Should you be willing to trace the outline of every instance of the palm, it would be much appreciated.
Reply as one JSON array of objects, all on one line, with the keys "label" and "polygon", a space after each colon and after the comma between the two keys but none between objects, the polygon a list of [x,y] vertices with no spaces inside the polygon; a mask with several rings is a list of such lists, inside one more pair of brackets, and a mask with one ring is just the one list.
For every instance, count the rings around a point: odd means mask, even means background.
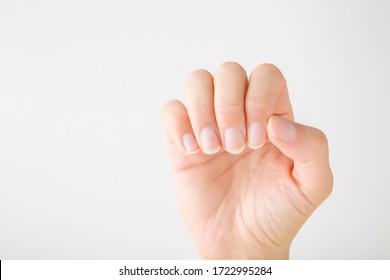
[{"label": "palm", "polygon": [[[174,175],[177,187],[178,197],[183,217],[197,244],[201,253],[207,249],[210,255],[205,257],[240,258],[241,250],[253,252],[253,257],[257,252],[269,249],[275,250],[275,246],[285,247],[290,246],[284,242],[292,239],[313,209],[313,208],[300,191],[291,174],[293,164],[291,160],[282,154],[273,144],[269,143],[259,150],[247,150],[238,156],[232,155],[226,152],[222,152],[212,157],[200,154],[193,157],[184,156],[174,147],[170,148],[174,162]],[[232,257],[231,252],[236,252]]]}]

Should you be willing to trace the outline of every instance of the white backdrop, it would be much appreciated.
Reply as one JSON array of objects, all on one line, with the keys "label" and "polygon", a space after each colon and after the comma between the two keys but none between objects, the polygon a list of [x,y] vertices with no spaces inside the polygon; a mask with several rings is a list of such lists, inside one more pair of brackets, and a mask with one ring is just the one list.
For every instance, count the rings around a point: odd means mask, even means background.
[{"label": "white backdrop", "polygon": [[0,4],[0,259],[189,259],[197,257],[191,241],[178,212],[159,115],[164,101],[173,98],[183,99],[183,84],[186,76],[192,69],[205,68],[213,72],[222,61],[238,61],[248,72],[259,63],[272,62],[282,70],[288,82],[297,122],[320,127],[328,135],[335,182],[334,192],[303,227],[293,244],[291,259],[390,259],[390,162],[390,67],[390,1],[128,1],[124,0],[96,1],[36,1],[2,0]]}]

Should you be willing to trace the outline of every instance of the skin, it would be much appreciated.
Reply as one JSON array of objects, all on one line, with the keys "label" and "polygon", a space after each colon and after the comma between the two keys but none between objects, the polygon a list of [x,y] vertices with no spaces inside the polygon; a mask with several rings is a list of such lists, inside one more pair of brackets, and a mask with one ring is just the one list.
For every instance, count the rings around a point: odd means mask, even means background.
[{"label": "skin", "polygon": [[[166,134],[178,201],[182,216],[195,244],[200,256],[207,259],[288,259],[291,244],[298,231],[313,212],[331,193],[333,185],[333,177],[329,164],[327,139],[323,132],[315,128],[295,123],[291,104],[289,99],[286,81],[278,68],[270,64],[261,64],[254,68],[248,80],[245,70],[238,63],[226,62],[219,66],[213,76],[207,70],[195,70],[189,74],[185,84],[186,106],[177,100],[168,101],[163,107],[162,118]],[[245,144],[250,142],[248,127],[253,123],[261,124],[263,130],[261,136],[257,135],[262,145],[246,145],[243,151],[231,149],[226,131],[230,128],[236,128],[243,132]],[[207,127],[214,128],[218,135],[218,139],[221,149],[213,154],[201,136],[202,129]],[[190,151],[186,149],[184,137],[190,144]]]}]

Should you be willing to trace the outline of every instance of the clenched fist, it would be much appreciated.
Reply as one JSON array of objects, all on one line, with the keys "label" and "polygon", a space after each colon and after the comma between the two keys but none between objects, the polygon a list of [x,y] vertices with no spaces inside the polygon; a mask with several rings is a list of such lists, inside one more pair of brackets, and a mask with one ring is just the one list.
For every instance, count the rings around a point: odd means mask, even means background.
[{"label": "clenched fist", "polygon": [[329,163],[327,138],[320,130],[294,122],[293,112],[285,79],[279,69],[269,64],[261,64],[253,70],[248,80],[245,70],[238,63],[226,62],[220,65],[213,76],[207,70],[196,70],[189,74],[185,87],[187,106],[176,100],[168,101],[164,106],[162,114],[180,209],[185,222],[192,236],[201,257],[211,259],[288,259],[291,242],[301,227],[313,212],[332,191],[333,178]]}]

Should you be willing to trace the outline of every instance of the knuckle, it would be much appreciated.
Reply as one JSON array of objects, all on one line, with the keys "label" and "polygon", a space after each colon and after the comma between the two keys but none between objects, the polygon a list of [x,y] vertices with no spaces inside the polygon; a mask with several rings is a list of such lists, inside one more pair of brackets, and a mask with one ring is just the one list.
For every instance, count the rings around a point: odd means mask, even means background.
[{"label": "knuckle", "polygon": [[328,149],[328,139],[325,133],[322,131],[318,129],[316,129],[317,132],[319,136],[320,140],[319,148],[317,149],[321,150]]},{"label": "knuckle", "polygon": [[163,110],[168,110],[179,105],[180,104],[182,103],[178,100],[174,99],[172,100],[170,100],[164,103],[163,108]]},{"label": "knuckle", "polygon": [[265,64],[260,64],[255,67],[253,71],[254,72],[262,73],[266,74],[273,73],[281,73],[281,72],[278,67],[273,64],[267,63],[263,63]]},{"label": "knuckle", "polygon": [[251,75],[251,76],[255,75],[262,76],[269,76],[276,77],[281,81],[285,83],[285,79],[282,73],[278,67],[273,64],[265,63],[266,64],[261,64],[255,67],[252,72]]},{"label": "knuckle", "polygon": [[238,63],[233,61],[227,61],[222,63],[217,67],[216,73],[222,72],[233,71],[241,71],[245,72],[244,68]]},{"label": "knuckle", "polygon": [[162,107],[161,114],[162,116],[166,115],[171,112],[179,109],[183,109],[184,107],[183,102],[182,104],[179,100],[173,99],[173,100],[166,101]]},{"label": "knuckle", "polygon": [[[318,148],[318,152],[321,153],[326,153],[328,156],[329,145],[329,141],[325,133],[322,131],[318,129],[317,128],[317,132],[319,135],[320,139],[320,143]],[[334,179],[333,173],[332,172],[330,166],[328,168],[329,175],[328,173],[327,179],[324,183],[324,192],[326,197],[330,196],[333,191]]]},{"label": "knuckle", "polygon": [[197,69],[190,72],[187,77],[187,83],[197,82],[208,82],[212,77],[210,73],[207,70],[203,69]]},{"label": "knuckle", "polygon": [[191,108],[191,112],[196,114],[200,114],[201,115],[207,113],[212,113],[214,108],[213,107],[212,105],[200,105],[198,106],[193,106],[195,107]]},{"label": "knuckle", "polygon": [[328,153],[328,140],[324,132],[316,128],[314,128],[306,131],[308,135],[306,136],[309,138],[313,139],[315,144],[313,146],[312,144],[311,153],[314,155],[323,155]]},{"label": "knuckle", "polygon": [[323,151],[328,149],[328,139],[323,131],[315,127],[307,127],[306,132],[306,136],[308,139],[312,139],[316,144],[312,146],[314,148],[311,148],[317,152]]},{"label": "knuckle", "polygon": [[[305,141],[312,143],[311,144],[308,152],[311,156],[311,158],[324,157],[328,157],[328,140],[325,134],[325,133],[318,129],[313,127],[308,127],[304,130],[304,133],[303,137],[307,139]],[[309,161],[312,159],[308,160]]]},{"label": "knuckle", "polygon": [[220,104],[215,106],[215,110],[219,112],[217,113],[233,113],[242,112],[244,108],[243,109],[243,104],[240,102],[234,102],[230,103]]},{"label": "knuckle", "polygon": [[255,118],[261,117],[265,117],[268,119],[270,110],[269,112],[269,102],[263,100],[257,99],[250,99],[245,101],[245,111],[247,116],[255,116]]},{"label": "knuckle", "polygon": [[269,102],[263,98],[262,98],[258,96],[248,95],[245,100],[246,104],[246,106],[254,106],[256,108],[261,107],[265,107],[267,106]]}]

